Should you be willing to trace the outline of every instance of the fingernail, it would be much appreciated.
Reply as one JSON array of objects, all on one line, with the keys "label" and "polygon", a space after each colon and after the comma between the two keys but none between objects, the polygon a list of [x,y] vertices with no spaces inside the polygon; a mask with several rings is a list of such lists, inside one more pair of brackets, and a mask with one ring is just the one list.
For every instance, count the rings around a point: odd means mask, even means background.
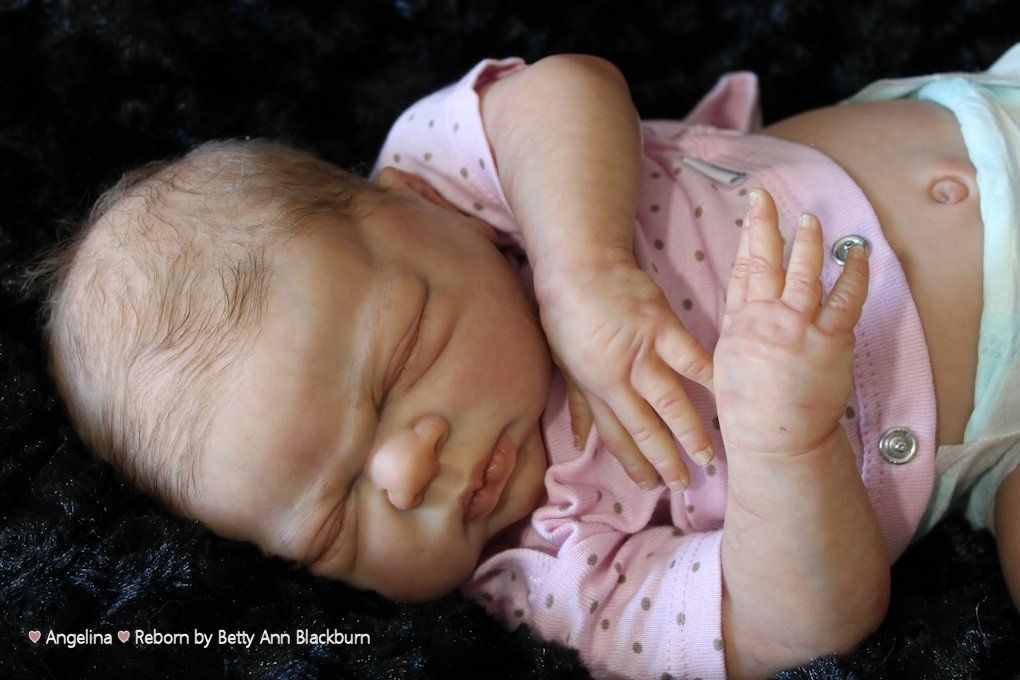
[{"label": "fingernail", "polygon": [[713,448],[710,446],[702,450],[697,452],[693,456],[694,460],[701,466],[708,464],[713,458]]},{"label": "fingernail", "polygon": [[680,493],[686,489],[688,483],[684,480],[675,480],[669,484],[669,488],[675,493]]},{"label": "fingernail", "polygon": [[799,216],[798,221],[798,225],[801,227],[811,226],[813,224],[809,213],[804,213]]},{"label": "fingernail", "polygon": [[759,203],[761,199],[760,200],[759,189],[754,189],[749,194],[749,200],[751,205],[755,206]]},{"label": "fingernail", "polygon": [[573,439],[575,449],[579,450],[583,449],[583,443],[580,435],[575,434]]},{"label": "fingernail", "polygon": [[649,491],[655,488],[656,484],[650,480],[642,480],[639,484],[640,488],[646,491]]}]

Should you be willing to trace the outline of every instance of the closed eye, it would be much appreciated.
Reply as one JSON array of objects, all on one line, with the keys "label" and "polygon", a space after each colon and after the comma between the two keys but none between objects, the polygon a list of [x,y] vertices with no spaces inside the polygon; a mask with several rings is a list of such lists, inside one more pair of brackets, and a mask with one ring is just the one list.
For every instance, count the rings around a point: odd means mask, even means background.
[{"label": "closed eye", "polygon": [[399,371],[387,388],[383,402],[398,398],[406,391],[408,385],[404,385],[399,393],[390,395],[390,390],[401,383],[409,373],[409,369],[414,363],[420,353],[422,341],[424,322],[428,308],[430,297],[426,291],[426,297],[415,323],[412,337],[402,358]]},{"label": "closed eye", "polygon": [[332,511],[321,529],[327,533],[320,547],[316,549],[316,553],[307,562],[308,566],[319,563],[325,563],[332,559],[337,552],[350,538],[344,534],[349,533],[349,523],[353,515],[349,511],[353,495],[349,492],[343,502],[337,505]]}]

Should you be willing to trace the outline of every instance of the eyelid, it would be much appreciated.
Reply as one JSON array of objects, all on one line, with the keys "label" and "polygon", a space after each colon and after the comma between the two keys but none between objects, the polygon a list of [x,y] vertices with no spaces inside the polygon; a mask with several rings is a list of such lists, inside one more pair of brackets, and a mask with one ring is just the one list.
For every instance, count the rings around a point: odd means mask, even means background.
[{"label": "eyelid", "polygon": [[417,357],[420,352],[422,341],[424,322],[429,307],[430,295],[426,291],[426,297],[416,321],[412,339],[401,362],[399,370],[389,386],[384,397],[384,401],[401,396],[403,391],[395,395],[391,395],[390,391],[406,377],[409,368]]},{"label": "eyelid", "polygon": [[[308,561],[308,565],[327,562],[348,542],[343,540],[350,529],[349,524],[351,519],[350,504],[353,493],[348,493],[347,497],[331,511],[322,529],[328,530],[327,536],[321,547],[317,551],[317,555]],[[339,513],[339,517],[334,516]]]}]

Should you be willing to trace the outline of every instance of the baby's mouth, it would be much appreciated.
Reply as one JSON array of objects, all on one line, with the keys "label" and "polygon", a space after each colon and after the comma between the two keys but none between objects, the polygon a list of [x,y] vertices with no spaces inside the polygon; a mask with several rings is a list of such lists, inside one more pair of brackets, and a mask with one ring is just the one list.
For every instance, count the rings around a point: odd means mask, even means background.
[{"label": "baby's mouth", "polygon": [[517,453],[506,434],[502,433],[491,453],[475,469],[471,477],[472,482],[468,490],[460,499],[466,521],[476,521],[489,515],[499,503],[502,493],[515,466]]}]

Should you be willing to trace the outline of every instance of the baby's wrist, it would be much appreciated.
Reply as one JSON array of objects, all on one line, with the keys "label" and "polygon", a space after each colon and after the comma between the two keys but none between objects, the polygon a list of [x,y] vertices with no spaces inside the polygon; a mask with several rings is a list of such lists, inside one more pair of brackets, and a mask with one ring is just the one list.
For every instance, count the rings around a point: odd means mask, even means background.
[{"label": "baby's wrist", "polygon": [[743,432],[738,442],[724,434],[723,439],[728,458],[732,458],[740,464],[769,466],[776,465],[804,465],[832,455],[846,455],[845,452],[850,452],[848,440],[840,423],[836,421],[825,435],[811,443],[791,442],[790,446],[781,450],[770,450],[757,447],[750,442],[755,438]]},{"label": "baby's wrist", "polygon": [[534,287],[537,300],[541,304],[571,289],[585,286],[585,281],[593,277],[602,277],[617,268],[633,269],[637,268],[632,247],[624,245],[601,244],[597,246],[590,243],[575,245],[566,252],[559,250],[554,257],[546,259],[529,257],[534,273]]}]

